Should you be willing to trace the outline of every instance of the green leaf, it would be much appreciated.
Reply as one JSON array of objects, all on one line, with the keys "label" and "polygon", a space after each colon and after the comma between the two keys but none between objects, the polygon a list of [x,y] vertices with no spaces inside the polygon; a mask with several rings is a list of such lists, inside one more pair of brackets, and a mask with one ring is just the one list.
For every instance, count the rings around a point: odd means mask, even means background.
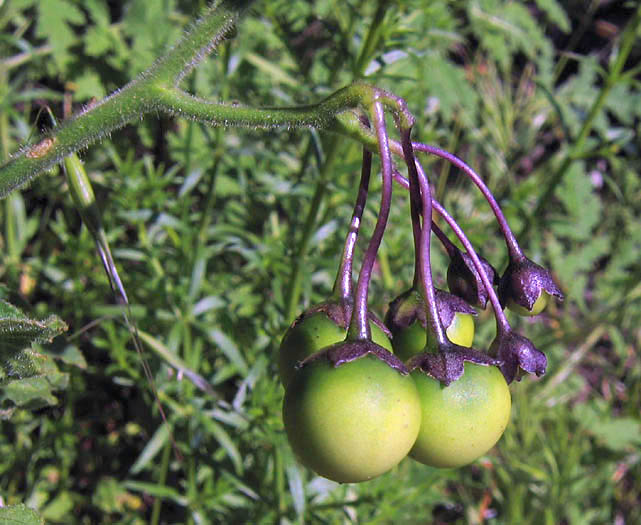
[{"label": "green leaf", "polygon": [[627,448],[640,445],[641,443],[641,423],[635,419],[629,418],[619,418],[608,421],[602,421],[597,425],[592,425],[591,431],[599,441],[603,442],[605,446],[615,451],[621,451]]},{"label": "green leaf", "polygon": [[57,522],[61,522],[68,521],[64,518],[68,518],[71,511],[73,510],[74,506],[72,495],[69,491],[62,491],[42,510],[43,516],[45,519]]},{"label": "green leaf", "polygon": [[131,474],[137,474],[149,465],[166,444],[170,436],[168,423],[163,423],[156,431],[153,436],[146,445],[137,459],[130,469]]},{"label": "green leaf", "polygon": [[243,463],[241,454],[230,435],[226,432],[222,426],[218,424],[207,416],[203,414],[199,418],[204,427],[225,451],[232,463],[237,474],[241,474],[243,471]]},{"label": "green leaf", "polygon": [[46,39],[53,49],[53,58],[60,69],[65,70],[71,59],[71,55],[68,49],[77,41],[76,31],[69,24],[74,24],[79,26],[84,25],[85,19],[81,10],[71,2],[67,0],[49,0],[37,2],[39,14],[36,32],[38,36]]},{"label": "green leaf", "polygon": [[238,346],[226,335],[222,332],[216,329],[213,329],[207,332],[212,341],[216,344],[229,360],[232,363],[236,365],[240,373],[244,376],[246,376],[248,372],[248,366]]},{"label": "green leaf", "polygon": [[435,54],[429,54],[422,59],[420,69],[424,76],[421,80],[429,91],[438,102],[438,109],[441,114],[447,115],[457,110],[463,110],[461,114],[467,119],[472,121],[477,112],[478,102],[478,95],[465,77],[465,71],[449,62],[439,55]]},{"label": "green leaf", "polygon": [[535,0],[538,7],[545,12],[549,20],[565,33],[569,33],[571,26],[567,13],[556,0]]},{"label": "green leaf", "polygon": [[57,404],[57,400],[51,391],[51,386],[45,377],[40,376],[23,379],[13,380],[4,385],[2,389],[3,394],[3,398],[12,401],[16,406],[34,409],[49,405],[53,406]]},{"label": "green leaf", "polygon": [[45,521],[36,511],[27,507],[23,504],[19,504],[0,508],[0,523],[8,525],[44,525]]},{"label": "green leaf", "polygon": [[96,489],[93,494],[92,503],[106,513],[121,513],[131,509],[135,509],[142,506],[142,501],[139,496],[135,496],[129,492],[114,478],[108,477],[100,480]]},{"label": "green leaf", "polygon": [[558,217],[558,222],[552,226],[556,235],[576,240],[589,239],[593,237],[593,230],[598,224],[601,218],[602,210],[601,202],[595,193],[589,176],[585,171],[583,163],[575,162],[565,175],[561,184],[554,195],[562,202],[567,213]]},{"label": "green leaf", "polygon": [[82,100],[91,99],[94,97],[98,99],[102,98],[107,94],[98,74],[94,72],[87,72],[75,79],[74,83],[75,87],[75,100]]},{"label": "green leaf", "polygon": [[123,482],[123,486],[131,490],[148,494],[154,497],[172,500],[178,505],[185,506],[188,502],[187,498],[177,490],[175,488],[160,484],[133,481]]},{"label": "green leaf", "polygon": [[304,483],[304,475],[300,465],[294,457],[289,446],[281,444],[282,455],[289,488],[295,510],[298,516],[304,516],[306,505]]},{"label": "green leaf", "polygon": [[19,309],[7,302],[0,300],[0,368],[0,375],[17,375],[22,378],[38,373],[37,359],[41,356],[30,351],[32,343],[43,343],[48,342],[68,329],[66,325],[58,316],[52,315],[41,321],[28,318]]},{"label": "green leaf", "polygon": [[479,39],[483,47],[489,51],[503,69],[507,69],[512,53],[521,52],[533,60],[537,60],[539,53],[548,58],[551,52],[551,46],[537,22],[531,15],[527,7],[517,2],[508,2],[497,0],[476,0],[469,3],[468,12],[473,25],[475,34]]}]

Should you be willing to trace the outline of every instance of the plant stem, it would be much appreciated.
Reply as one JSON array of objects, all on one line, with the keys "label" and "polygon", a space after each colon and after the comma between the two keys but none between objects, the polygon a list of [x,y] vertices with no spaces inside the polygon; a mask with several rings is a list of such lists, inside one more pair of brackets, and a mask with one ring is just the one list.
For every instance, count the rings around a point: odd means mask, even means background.
[{"label": "plant stem", "polygon": [[355,84],[340,90],[320,103],[294,108],[266,108],[258,109],[201,100],[186,93],[177,87],[184,77],[227,36],[250,4],[251,0],[224,0],[213,5],[205,14],[167,54],[125,87],[85,110],[46,135],[41,136],[36,145],[26,145],[0,168],[0,198],[28,182],[36,176],[50,168],[70,154],[88,146],[128,123],[138,120],[146,113],[163,113],[182,116],[215,125],[264,128],[281,126],[288,127],[312,127],[323,129],[336,127],[335,117],[344,111],[362,106],[369,107],[375,92],[386,106],[393,106],[405,121],[413,119],[402,99],[363,84]]},{"label": "plant stem", "polygon": [[366,38],[356,62],[353,71],[353,77],[357,79],[363,76],[365,70],[372,55],[376,49],[380,40],[382,31],[382,24],[389,4],[388,0],[379,0],[375,14],[369,27]]},{"label": "plant stem", "polygon": [[87,146],[117,129],[149,112],[172,114],[220,126],[240,126],[258,128],[283,127],[312,127],[343,132],[343,126],[336,121],[336,117],[347,110],[370,104],[375,94],[387,106],[391,106],[405,121],[412,118],[402,100],[366,84],[353,84],[336,92],[317,104],[295,107],[269,108],[253,108],[236,105],[216,103],[197,98],[179,89],[160,84],[154,79],[142,75],[137,80],[58,127],[34,146],[26,147],[0,168],[0,199],[74,152]]},{"label": "plant stem", "polygon": [[[447,346],[447,339],[438,312],[432,275],[431,264],[431,228],[432,204],[431,189],[426,175],[422,167],[418,166],[414,154],[410,134],[410,129],[401,128],[401,142],[404,158],[408,169],[409,179],[410,199],[413,203],[412,196],[419,196],[421,199],[423,223],[417,243],[415,247],[417,264],[416,268],[420,277],[421,287],[425,304],[428,336],[426,341],[430,341],[430,335],[435,335],[437,346],[442,347]],[[413,228],[416,233],[418,222],[418,209],[414,206],[412,210],[412,218]],[[417,239],[415,234],[415,244]]]},{"label": "plant stem", "polygon": [[[367,305],[369,284],[377,252],[379,247],[386,227],[391,205],[392,185],[392,163],[388,137],[385,124],[385,116],[382,102],[377,99],[372,106],[373,123],[378,141],[382,171],[382,186],[380,208],[375,227],[363,260],[355,292],[355,302],[348,331],[348,339],[359,340],[371,340],[371,334],[368,317],[368,310]],[[370,157],[367,161],[371,161],[371,153],[366,151],[366,155]]]},{"label": "plant stem", "polygon": [[[505,239],[508,250],[512,259],[517,260],[524,257],[521,249],[500,207],[489,189],[478,174],[466,163],[459,157],[437,147],[417,142],[411,142],[414,150],[431,154],[444,159],[463,171],[477,186],[487,200],[495,215]],[[371,131],[359,124],[358,120],[355,116],[347,113],[337,116],[337,125],[342,133],[346,134],[359,141],[365,146],[373,150],[376,146],[375,138]],[[403,155],[403,147],[398,141],[390,140],[391,151],[399,156]]]},{"label": "plant stem", "polygon": [[[419,181],[415,165],[411,170],[410,165],[415,163],[412,161],[408,166],[410,201],[410,214],[411,218],[413,239],[415,252],[414,257],[414,265],[413,288],[419,288],[421,281],[421,262],[420,257],[421,235],[421,214],[422,200]],[[413,158],[413,152],[409,153]]]},{"label": "plant stem", "polygon": [[[487,292],[494,311],[497,322],[497,331],[502,333],[510,331],[511,328],[500,305],[499,300],[473,246],[462,229],[458,224],[438,201],[432,199],[431,203],[433,208],[448,224],[452,229],[470,256],[475,267]],[[394,178],[399,184],[406,188],[410,188],[410,182],[406,179],[397,171],[394,171]],[[423,170],[419,163],[416,167],[419,174],[419,181],[424,175]]]},{"label": "plant stem", "polygon": [[[170,455],[172,447],[171,446],[171,442],[168,440],[163,450],[161,461],[160,476],[157,482],[159,486],[164,486],[166,483],[169,465]],[[150,522],[151,525],[158,525],[163,501],[160,497],[154,498],[154,500]]]},{"label": "plant stem", "polygon": [[6,72],[27,62],[36,57],[43,56],[52,53],[53,49],[49,44],[43,45],[7,58],[0,60],[0,74]]},{"label": "plant stem", "polygon": [[207,10],[204,16],[199,19],[182,38],[168,53],[149,68],[146,74],[151,76],[159,83],[178,85],[186,75],[206,57],[224,40],[230,35],[240,18],[253,2],[253,0],[224,0],[213,3]]},{"label": "plant stem", "polygon": [[515,259],[519,259],[524,257],[518,243],[509,226],[501,209],[492,193],[478,174],[470,166],[457,156],[439,148],[425,144],[419,143],[414,143],[414,148],[419,151],[434,155],[447,161],[463,171],[473,182],[478,187],[490,206],[496,218],[500,228],[505,238],[506,244],[511,258]]},{"label": "plant stem", "polygon": [[438,225],[432,220],[432,230],[440,241],[447,253],[450,258],[454,257],[457,253],[458,249],[451,241]]},{"label": "plant stem", "polygon": [[364,149],[363,154],[361,176],[356,200],[348,232],[346,237],[340,264],[333,290],[333,295],[345,301],[352,301],[352,275],[354,250],[358,237],[359,230],[363,213],[367,200],[369,183],[371,172],[372,154]]},{"label": "plant stem", "polygon": [[463,245],[466,251],[471,258],[476,269],[487,292],[495,314],[497,325],[497,333],[505,333],[511,330],[510,326],[504,313],[497,296],[478,256],[473,246],[461,228],[441,204],[434,200],[432,203],[435,210],[439,213],[452,229]]}]

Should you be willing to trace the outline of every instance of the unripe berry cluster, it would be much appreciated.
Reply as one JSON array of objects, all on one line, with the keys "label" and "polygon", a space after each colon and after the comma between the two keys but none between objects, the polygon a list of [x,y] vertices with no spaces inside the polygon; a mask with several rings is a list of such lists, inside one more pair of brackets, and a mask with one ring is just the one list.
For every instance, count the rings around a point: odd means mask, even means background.
[{"label": "unripe berry cluster", "polygon": [[[370,178],[372,154],[364,149],[360,186],[332,297],[302,314],[287,331],[280,347],[279,372],[285,390],[283,417],[289,441],[300,460],[318,474],[340,482],[366,481],[391,469],[408,455],[419,462],[436,467],[458,467],[472,462],[494,446],[510,421],[511,398],[508,384],[526,373],[545,374],[547,359],[527,338],[512,331],[503,311],[505,306],[523,315],[538,315],[545,307],[550,296],[563,297],[548,271],[525,257],[493,196],[478,175],[460,159],[440,149],[410,141],[410,131],[414,119],[408,118],[402,101],[387,93],[377,92],[371,107],[372,127],[381,161],[382,183],[381,206],[374,232],[364,256],[355,291],[351,282],[353,254]],[[445,158],[466,173],[485,195],[505,237],[510,261],[501,278],[489,262],[477,254],[464,232],[446,210],[432,196],[430,183],[415,153],[424,152]],[[367,294],[373,266],[387,223],[391,203],[393,179],[409,190],[415,253],[414,285],[391,303],[384,324],[367,310]],[[487,353],[473,348],[475,307],[485,308],[489,301],[496,316],[497,334]],[[449,292],[434,289],[430,259],[431,235],[434,231],[450,258],[447,274]],[[400,141],[390,141],[385,125],[384,110],[391,108],[400,133]],[[433,209],[447,222],[464,249],[460,250],[432,220]],[[403,159],[408,177],[403,176],[391,158],[394,153]],[[370,128],[369,120],[362,118],[363,126]]]}]

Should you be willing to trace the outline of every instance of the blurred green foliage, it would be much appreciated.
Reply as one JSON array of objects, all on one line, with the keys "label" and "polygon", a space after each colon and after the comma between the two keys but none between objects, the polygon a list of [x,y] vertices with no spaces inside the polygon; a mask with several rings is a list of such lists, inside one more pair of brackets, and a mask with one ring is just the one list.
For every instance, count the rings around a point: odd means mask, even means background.
[{"label": "blurred green foliage", "polygon": [[[215,129],[180,119],[149,118],[82,153],[103,214],[104,225],[132,305],[168,422],[163,423],[88,231],[81,224],[59,169],[0,202],[0,296],[38,320],[54,312],[71,327],[68,334],[36,349],[65,380],[55,384],[54,406],[32,410],[3,395],[0,443],[0,501],[6,505],[27,504],[51,523],[449,523],[562,524],[639,523],[641,483],[641,367],[639,363],[641,332],[641,210],[640,147],[641,93],[638,39],[618,76],[611,74],[621,51],[621,33],[638,8],[635,3],[482,0],[256,2],[233,40],[224,44],[186,79],[187,88],[203,97],[259,105],[309,103],[358,78],[401,95],[417,118],[417,138],[454,151],[478,169],[497,196],[530,257],[552,268],[568,298],[535,320],[513,320],[549,357],[548,375],[512,385],[513,419],[497,448],[473,466],[441,472],[406,460],[391,472],[366,484],[341,486],[318,477],[295,462],[284,435],[280,414],[283,390],[277,381],[275,353],[291,317],[289,302],[296,270],[301,284],[298,311],[325,298],[330,291],[357,184],[361,153],[357,144],[308,131]],[[60,116],[120,87],[170,47],[206,1],[6,0],[0,3],[0,156],[5,159],[39,129],[38,110],[46,103]],[[467,181],[440,162],[426,161],[440,196],[485,256],[502,271],[507,255],[488,207]],[[381,316],[392,298],[409,286],[413,269],[407,197],[398,189],[371,293],[371,307]],[[203,392],[169,365],[168,354],[209,380],[216,394]],[[490,312],[480,312],[475,346],[486,347],[495,332]],[[374,225],[379,183],[375,182],[363,223],[366,238]],[[435,248],[436,282],[444,287],[445,256]],[[184,459],[179,462],[172,451],[169,428]],[[367,39],[375,17],[381,22]]]}]

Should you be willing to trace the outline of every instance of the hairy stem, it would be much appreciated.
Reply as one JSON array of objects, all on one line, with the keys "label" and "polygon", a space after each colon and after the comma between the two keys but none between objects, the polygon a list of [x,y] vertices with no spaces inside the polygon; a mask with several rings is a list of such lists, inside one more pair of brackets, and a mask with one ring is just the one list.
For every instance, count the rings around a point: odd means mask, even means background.
[{"label": "hairy stem", "polygon": [[107,136],[115,130],[142,118],[147,113],[161,113],[184,117],[217,126],[240,126],[258,128],[283,127],[311,127],[346,133],[344,127],[337,122],[338,115],[351,109],[369,108],[375,97],[387,108],[391,109],[405,125],[411,125],[414,119],[401,98],[373,87],[358,83],[343,88],[319,103],[299,107],[267,108],[252,108],[234,104],[224,104],[200,99],[181,90],[178,86],[184,77],[225,38],[229,36],[241,16],[251,4],[252,0],[223,0],[215,3],[172,49],[133,81],[96,104],[86,108],[76,116],[37,140],[35,144],[25,145],[0,168],[0,199],[28,182],[69,155]]}]

